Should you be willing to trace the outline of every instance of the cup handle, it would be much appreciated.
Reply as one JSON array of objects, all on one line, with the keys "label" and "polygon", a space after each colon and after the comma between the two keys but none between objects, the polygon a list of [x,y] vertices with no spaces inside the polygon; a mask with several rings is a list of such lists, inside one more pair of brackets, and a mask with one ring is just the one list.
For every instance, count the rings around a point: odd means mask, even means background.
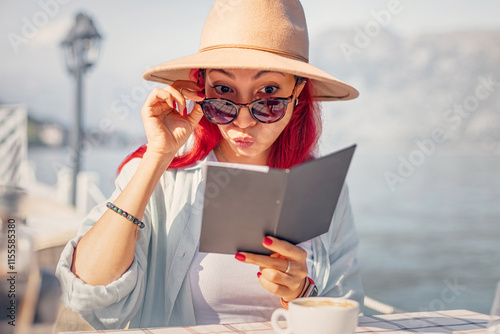
[{"label": "cup handle", "polygon": [[[273,328],[277,333],[282,334],[291,334],[291,328],[290,323],[288,319],[288,311],[284,309],[276,309],[273,313],[271,319],[271,324]],[[283,328],[279,325],[278,321],[280,317],[286,318],[285,319],[287,323],[287,327]]]}]

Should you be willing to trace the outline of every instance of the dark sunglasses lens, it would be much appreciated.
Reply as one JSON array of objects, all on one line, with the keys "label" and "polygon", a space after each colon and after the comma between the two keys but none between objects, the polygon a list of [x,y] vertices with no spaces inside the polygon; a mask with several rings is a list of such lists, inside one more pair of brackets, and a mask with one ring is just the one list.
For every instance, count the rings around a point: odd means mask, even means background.
[{"label": "dark sunglasses lens", "polygon": [[257,102],[252,105],[252,110],[255,118],[264,123],[270,123],[275,122],[281,118],[285,114],[286,110],[286,106],[282,101],[276,100],[262,100]]},{"label": "dark sunglasses lens", "polygon": [[213,122],[219,124],[227,124],[231,123],[234,119],[236,115],[237,110],[236,110],[235,106],[225,101],[219,100],[210,100],[204,102],[203,107],[204,114]]}]

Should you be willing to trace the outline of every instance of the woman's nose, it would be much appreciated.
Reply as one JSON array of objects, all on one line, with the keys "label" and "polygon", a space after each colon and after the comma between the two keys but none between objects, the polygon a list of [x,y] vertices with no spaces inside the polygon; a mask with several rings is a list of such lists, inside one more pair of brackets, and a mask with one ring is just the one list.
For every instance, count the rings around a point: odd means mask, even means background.
[{"label": "woman's nose", "polygon": [[241,107],[236,118],[233,123],[237,126],[243,129],[246,128],[256,125],[257,121],[253,118],[248,107]]}]

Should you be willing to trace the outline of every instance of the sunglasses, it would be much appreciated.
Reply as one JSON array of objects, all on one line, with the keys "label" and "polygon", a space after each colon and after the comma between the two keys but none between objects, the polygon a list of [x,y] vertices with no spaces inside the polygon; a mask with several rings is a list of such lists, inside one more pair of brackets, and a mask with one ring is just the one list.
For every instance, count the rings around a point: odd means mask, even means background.
[{"label": "sunglasses", "polygon": [[[292,102],[296,86],[295,87],[291,95],[287,98],[273,98],[256,100],[250,103],[244,104],[238,104],[226,99],[218,98],[210,98],[196,103],[200,105],[206,118],[212,123],[220,125],[226,125],[231,123],[238,117],[239,111],[243,107],[248,108],[251,115],[257,122],[268,124],[277,122],[283,118],[286,113],[287,107],[290,102]],[[295,103],[298,104],[298,98]]]}]

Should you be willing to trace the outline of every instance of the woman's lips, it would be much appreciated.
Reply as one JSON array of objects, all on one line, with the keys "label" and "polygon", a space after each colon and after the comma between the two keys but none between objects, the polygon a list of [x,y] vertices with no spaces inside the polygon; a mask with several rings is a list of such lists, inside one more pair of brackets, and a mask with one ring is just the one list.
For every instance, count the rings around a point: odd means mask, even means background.
[{"label": "woman's lips", "polygon": [[256,140],[250,137],[238,137],[233,139],[237,146],[241,148],[244,148],[249,147],[253,145],[255,141]]}]

